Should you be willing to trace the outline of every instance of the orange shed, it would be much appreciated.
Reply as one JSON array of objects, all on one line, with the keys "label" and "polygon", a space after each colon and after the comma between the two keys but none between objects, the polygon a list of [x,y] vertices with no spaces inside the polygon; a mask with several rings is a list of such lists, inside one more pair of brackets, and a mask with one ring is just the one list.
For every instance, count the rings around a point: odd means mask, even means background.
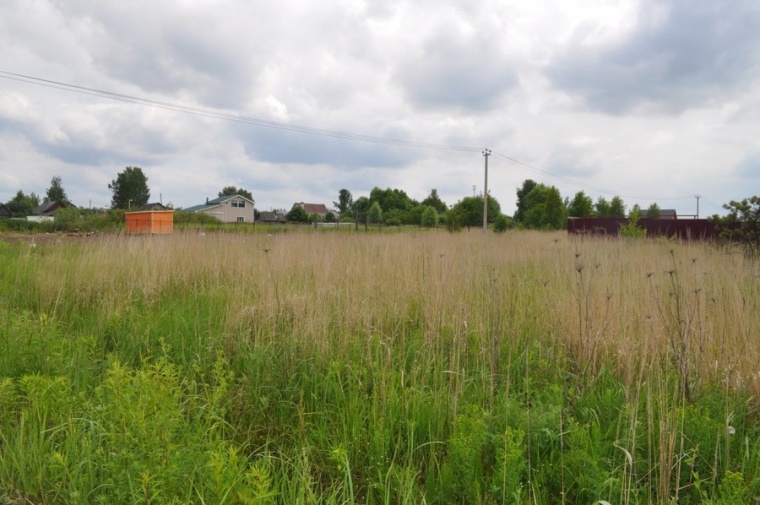
[{"label": "orange shed", "polygon": [[145,211],[125,212],[126,228],[128,234],[138,233],[147,234],[168,234],[173,232],[173,210],[162,210],[158,211]]}]

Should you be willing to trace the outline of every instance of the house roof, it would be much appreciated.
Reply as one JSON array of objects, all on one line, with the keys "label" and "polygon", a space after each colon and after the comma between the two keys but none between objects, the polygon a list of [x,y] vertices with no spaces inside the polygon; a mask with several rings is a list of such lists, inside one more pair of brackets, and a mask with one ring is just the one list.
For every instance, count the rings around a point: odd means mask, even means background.
[{"label": "house roof", "polygon": [[307,214],[311,214],[326,215],[328,211],[327,207],[323,204],[304,203],[302,202],[298,204],[304,209]]},{"label": "house roof", "polygon": [[249,202],[253,205],[254,201],[243,196],[238,194],[234,195],[226,195],[213,199],[209,200],[204,204],[197,205],[183,209],[182,212],[196,212],[215,207],[217,207],[233,199],[242,199]]},{"label": "house roof", "polygon": [[54,201],[48,201],[44,202],[32,211],[32,215],[49,215],[54,213],[60,208],[65,208],[70,207],[77,208],[74,205],[66,202]]},{"label": "house roof", "polygon": [[163,203],[158,202],[155,202],[151,203],[147,203],[139,207],[140,212],[141,211],[160,210],[167,210],[167,207],[162,204]]},{"label": "house roof", "polygon": [[261,222],[283,222],[281,223],[288,222],[286,218],[283,214],[276,212],[265,211],[259,213],[259,217],[257,220]]},{"label": "house roof", "polygon": [[0,203],[0,217],[10,217],[12,214],[11,210],[4,204]]}]

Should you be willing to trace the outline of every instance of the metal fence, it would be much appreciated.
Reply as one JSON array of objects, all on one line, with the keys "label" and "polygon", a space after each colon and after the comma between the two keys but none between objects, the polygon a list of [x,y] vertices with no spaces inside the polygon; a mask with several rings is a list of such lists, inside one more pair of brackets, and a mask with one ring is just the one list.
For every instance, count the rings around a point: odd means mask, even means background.
[{"label": "metal fence", "polygon": [[[647,237],[658,237],[677,238],[685,240],[718,240],[718,232],[713,222],[706,219],[664,219],[642,218],[637,223],[638,227],[645,229]],[[619,237],[621,228],[629,223],[629,218],[569,218],[567,222],[568,233],[582,235]]]}]

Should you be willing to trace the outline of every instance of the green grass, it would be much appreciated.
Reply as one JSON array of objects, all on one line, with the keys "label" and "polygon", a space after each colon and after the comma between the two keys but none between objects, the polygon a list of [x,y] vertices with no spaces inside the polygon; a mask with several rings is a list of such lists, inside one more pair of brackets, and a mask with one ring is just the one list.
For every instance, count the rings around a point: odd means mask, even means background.
[{"label": "green grass", "polygon": [[541,503],[727,503],[760,495],[760,433],[757,422],[757,347],[752,339],[758,323],[758,264],[704,245],[663,242],[572,241],[563,234],[519,232],[485,236],[479,233],[360,234],[328,233],[242,234],[190,233],[159,237],[112,236],[31,247],[27,242],[0,246],[0,502],[89,503]]}]

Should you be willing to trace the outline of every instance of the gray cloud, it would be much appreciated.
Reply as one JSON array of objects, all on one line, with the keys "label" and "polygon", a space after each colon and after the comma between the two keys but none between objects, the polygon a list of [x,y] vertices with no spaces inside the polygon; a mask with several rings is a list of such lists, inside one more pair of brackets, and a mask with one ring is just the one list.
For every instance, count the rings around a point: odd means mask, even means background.
[{"label": "gray cloud", "polygon": [[249,127],[236,127],[238,134],[244,144],[246,153],[250,158],[268,162],[289,163],[308,165],[328,164],[340,169],[355,169],[365,167],[399,168],[422,156],[418,150],[388,145],[344,140],[326,136],[307,135],[294,132],[273,129]]},{"label": "gray cloud", "polygon": [[395,78],[414,105],[424,109],[451,108],[474,112],[486,110],[493,107],[501,97],[518,85],[519,80],[515,70],[500,48],[500,41],[496,36],[479,34],[465,35],[450,26],[443,26],[422,44],[419,51],[410,53],[395,71]]},{"label": "gray cloud", "polygon": [[611,114],[622,114],[641,106],[660,112],[676,114],[692,107],[698,107],[712,102],[721,103],[731,90],[745,89],[758,81],[760,60],[760,7],[751,0],[737,0],[718,2],[706,0],[672,0],[667,2],[651,1],[643,3],[633,30],[624,40],[612,45],[588,45],[583,40],[595,27],[588,24],[581,25],[576,31],[574,39],[548,66],[546,73],[554,86],[582,99],[587,106]]}]

